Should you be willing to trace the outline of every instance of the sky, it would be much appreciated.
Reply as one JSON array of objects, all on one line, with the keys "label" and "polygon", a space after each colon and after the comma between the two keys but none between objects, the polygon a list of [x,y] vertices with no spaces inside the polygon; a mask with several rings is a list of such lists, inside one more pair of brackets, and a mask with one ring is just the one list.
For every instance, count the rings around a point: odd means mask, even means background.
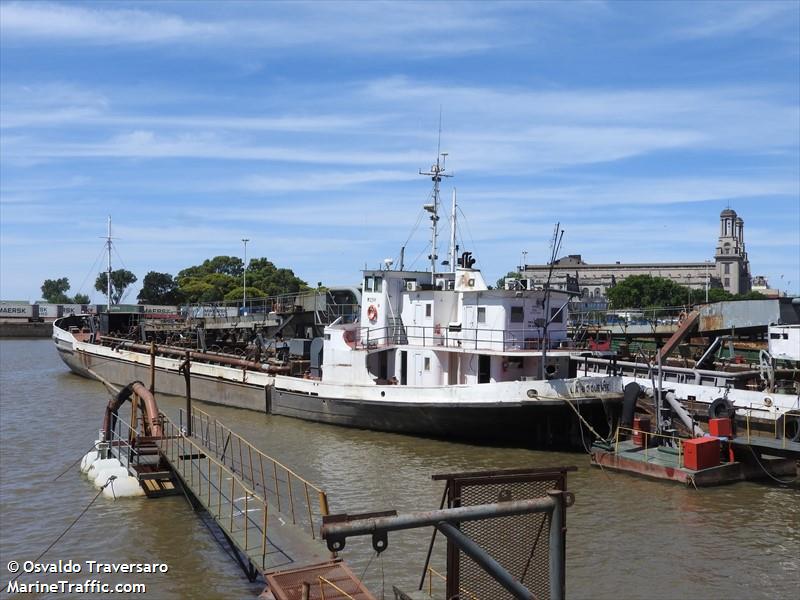
[{"label": "sky", "polygon": [[[441,114],[441,151],[448,153],[442,195],[447,214],[453,189],[457,188],[459,247],[472,251],[489,282],[526,263],[546,263],[556,222],[565,230],[560,255],[581,254],[588,263],[713,260],[721,210],[730,206],[743,218],[752,274],[768,276],[771,286],[800,294],[800,1],[745,2],[291,2],[0,2],[0,299],[37,301],[44,279],[68,276],[72,289],[103,302],[93,283],[104,262],[105,221],[112,216],[113,268],[128,268],[141,280],[148,271],[175,273],[217,255],[243,255],[246,237],[248,258],[266,257],[312,284],[347,285],[359,282],[361,270],[398,257],[405,243],[405,268],[427,269],[429,222],[420,216],[430,196],[431,180],[421,175],[436,159]],[[445,258],[449,227],[443,214],[439,257]],[[125,298],[135,303],[138,283]]]}]

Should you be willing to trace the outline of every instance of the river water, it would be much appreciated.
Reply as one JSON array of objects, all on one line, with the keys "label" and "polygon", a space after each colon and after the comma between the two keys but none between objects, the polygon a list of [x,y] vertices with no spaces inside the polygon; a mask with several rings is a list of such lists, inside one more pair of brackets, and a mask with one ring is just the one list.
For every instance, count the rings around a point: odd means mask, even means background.
[{"label": "river water", "polygon": [[[672,484],[653,482],[591,468],[586,455],[479,446],[342,428],[198,403],[202,408],[328,492],[332,512],[362,512],[394,508],[401,512],[438,508],[443,486],[429,477],[435,473],[507,468],[576,465],[579,471],[569,474],[569,488],[576,494],[576,504],[568,510],[567,560],[567,594],[569,598],[800,598],[800,491],[775,484],[745,483],[696,491]],[[97,493],[75,467],[54,482],[54,478],[89,449],[97,434],[108,395],[102,384],[71,375],[48,340],[1,340],[0,351],[0,583],[5,591],[9,578],[7,562],[33,560],[80,514]],[[106,500],[102,495],[40,562],[97,560],[106,562],[167,563],[168,573],[139,575],[121,574],[21,575],[19,582],[98,579],[108,583],[146,583],[150,598],[253,598],[264,585],[250,583],[181,497]],[[430,531],[390,533],[388,550],[375,560],[368,538],[350,540],[342,555],[380,598],[382,587],[390,598],[392,585],[414,590],[421,572]],[[161,409],[173,415],[183,403],[179,398],[157,397]],[[442,565],[444,546],[437,545],[435,564]]]}]

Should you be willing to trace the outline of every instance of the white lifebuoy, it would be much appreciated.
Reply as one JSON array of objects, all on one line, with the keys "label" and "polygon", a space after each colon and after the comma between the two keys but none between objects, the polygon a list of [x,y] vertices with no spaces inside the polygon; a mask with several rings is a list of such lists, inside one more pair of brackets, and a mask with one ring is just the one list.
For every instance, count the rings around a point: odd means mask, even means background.
[{"label": "white lifebuoy", "polygon": [[376,321],[378,317],[378,312],[377,308],[373,305],[369,305],[367,312],[368,319],[371,321]]}]

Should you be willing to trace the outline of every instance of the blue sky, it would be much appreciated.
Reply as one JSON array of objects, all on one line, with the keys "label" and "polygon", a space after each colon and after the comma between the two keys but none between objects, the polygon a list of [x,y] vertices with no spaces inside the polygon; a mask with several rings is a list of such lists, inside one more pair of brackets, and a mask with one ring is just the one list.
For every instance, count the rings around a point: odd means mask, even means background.
[{"label": "blue sky", "polygon": [[[218,254],[242,255],[241,238],[250,238],[248,256],[265,256],[311,283],[348,284],[358,281],[360,269],[398,255],[427,200],[431,182],[417,173],[435,161],[439,112],[442,108],[442,149],[453,177],[442,189],[448,204],[453,185],[466,218],[460,221],[461,248],[472,250],[490,282],[517,266],[524,250],[530,263],[546,261],[554,222],[566,229],[562,254],[579,253],[589,262],[701,261],[713,258],[720,211],[730,204],[745,221],[745,239],[753,273],[767,275],[772,285],[800,293],[800,2],[623,2],[429,3],[3,2],[0,9],[0,298],[36,300],[43,279],[68,276],[73,288],[102,301],[93,288],[109,213],[118,242],[113,264],[131,269],[141,280],[149,270],[172,273]],[[428,234],[423,222],[406,249],[406,265],[425,269]]]}]

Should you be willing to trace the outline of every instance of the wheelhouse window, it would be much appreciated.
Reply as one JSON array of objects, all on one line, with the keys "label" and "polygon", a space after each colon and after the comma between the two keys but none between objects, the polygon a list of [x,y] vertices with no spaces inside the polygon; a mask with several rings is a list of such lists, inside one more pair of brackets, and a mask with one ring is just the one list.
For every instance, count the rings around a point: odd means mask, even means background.
[{"label": "wheelhouse window", "polygon": [[522,323],[524,320],[524,312],[523,307],[519,306],[511,306],[510,321],[512,323]]},{"label": "wheelhouse window", "polygon": [[382,292],[382,277],[378,276],[366,276],[364,284],[364,292]]},{"label": "wheelhouse window", "polygon": [[477,310],[477,322],[480,323],[486,323],[486,307],[478,307]]}]

